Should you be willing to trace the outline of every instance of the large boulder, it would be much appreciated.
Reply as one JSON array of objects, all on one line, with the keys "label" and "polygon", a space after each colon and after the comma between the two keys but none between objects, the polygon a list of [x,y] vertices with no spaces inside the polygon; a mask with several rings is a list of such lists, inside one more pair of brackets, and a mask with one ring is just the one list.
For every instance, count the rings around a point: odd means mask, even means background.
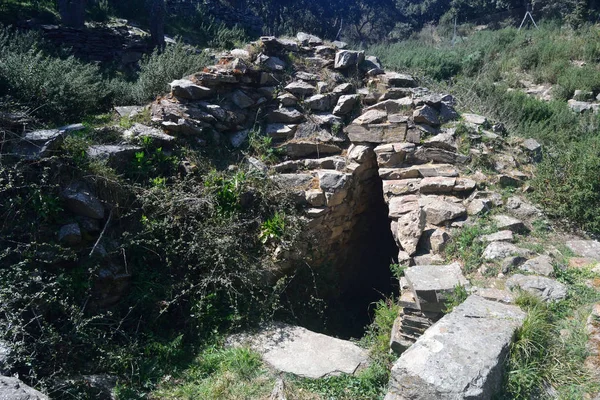
[{"label": "large boulder", "polygon": [[70,185],[63,191],[62,195],[65,200],[66,208],[74,214],[95,219],[104,219],[104,207],[97,197],[93,195],[85,185],[76,183]]},{"label": "large boulder", "polygon": [[449,400],[468,399],[489,400],[501,389],[504,365],[514,333],[522,324],[526,315],[517,307],[487,300],[473,294],[467,300],[429,329],[401,356],[392,369],[389,390],[384,400]]},{"label": "large boulder", "polygon": [[572,240],[566,242],[567,247],[577,255],[576,256],[589,258],[600,261],[600,242],[592,240]]},{"label": "large boulder", "polygon": [[182,79],[173,81],[170,85],[173,96],[189,100],[198,100],[205,99],[213,95],[213,90],[209,88],[202,86],[198,85],[191,81],[186,79]]},{"label": "large boulder", "polygon": [[273,324],[254,334],[242,334],[233,336],[228,339],[228,344],[235,346],[247,346],[261,354],[263,360],[276,370],[307,378],[317,379],[344,374],[355,374],[368,365],[368,352],[351,342],[338,339],[310,331],[304,328],[282,324]]}]

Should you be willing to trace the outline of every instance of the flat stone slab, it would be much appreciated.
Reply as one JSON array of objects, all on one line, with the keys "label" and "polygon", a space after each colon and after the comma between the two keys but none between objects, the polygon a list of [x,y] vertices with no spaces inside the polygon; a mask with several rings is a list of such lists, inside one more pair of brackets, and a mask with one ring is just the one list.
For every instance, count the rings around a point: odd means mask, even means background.
[{"label": "flat stone slab", "polygon": [[485,235],[481,237],[480,238],[481,241],[486,242],[497,242],[502,241],[507,242],[511,242],[514,240],[514,236],[512,231],[508,230],[503,230],[505,231],[501,231],[491,234]]},{"label": "flat stone slab", "polygon": [[283,324],[272,324],[256,334],[241,334],[232,336],[227,340],[228,344],[236,347],[247,346],[261,354],[264,361],[279,371],[293,374],[302,377],[316,379],[343,374],[354,374],[368,365],[368,352],[353,343],[310,331],[305,328]]},{"label": "flat stone slab", "polygon": [[500,388],[502,383],[503,367],[514,333],[522,324],[526,314],[517,307],[487,300],[473,294],[467,300],[425,332],[398,360],[392,369],[389,390],[384,400],[420,400],[443,399],[451,400],[468,399],[489,400]]},{"label": "flat stone slab", "polygon": [[445,302],[449,294],[453,292],[456,286],[468,286],[469,282],[464,276],[459,264],[455,263],[448,265],[424,265],[416,266],[406,269],[405,276],[410,289],[415,296],[416,301],[419,307],[423,311],[427,311],[440,312],[445,306]]},{"label": "flat stone slab", "polygon": [[488,260],[499,260],[504,259],[511,256],[517,256],[528,257],[534,255],[530,250],[517,247],[516,245],[510,243],[499,241],[491,242],[486,248],[482,256],[483,259]]},{"label": "flat stone slab", "polygon": [[525,262],[519,269],[523,271],[540,275],[547,276],[552,275],[554,271],[553,260],[550,256],[546,255],[541,255],[536,257]]},{"label": "flat stone slab", "polygon": [[600,242],[591,240],[574,240],[570,241],[567,241],[566,244],[569,249],[579,257],[591,258],[595,260],[600,261]]},{"label": "flat stone slab", "polygon": [[492,219],[499,230],[509,230],[515,233],[526,232],[527,228],[521,220],[505,215],[497,215],[492,217]]},{"label": "flat stone slab", "polygon": [[8,377],[2,376],[0,379],[0,400],[49,400],[49,397],[38,391],[26,385],[18,379],[13,377]]},{"label": "flat stone slab", "polygon": [[544,301],[557,301],[566,298],[567,294],[567,287],[558,281],[549,278],[538,276],[527,276],[519,274],[515,274],[506,281],[506,287],[512,290],[516,288],[526,291],[538,297]]}]

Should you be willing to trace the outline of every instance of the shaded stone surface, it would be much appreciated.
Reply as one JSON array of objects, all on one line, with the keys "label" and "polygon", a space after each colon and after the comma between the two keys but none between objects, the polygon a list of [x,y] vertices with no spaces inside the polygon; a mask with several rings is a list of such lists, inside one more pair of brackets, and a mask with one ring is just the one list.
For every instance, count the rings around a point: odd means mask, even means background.
[{"label": "shaded stone surface", "polygon": [[316,379],[343,374],[354,374],[368,365],[368,352],[350,342],[319,334],[300,327],[281,324],[274,324],[255,334],[242,334],[233,336],[228,339],[228,344],[235,346],[247,346],[260,353],[264,361],[277,370],[303,377]]},{"label": "shaded stone surface", "polygon": [[457,285],[468,286],[469,283],[462,273],[460,265],[456,263],[455,264],[434,266],[430,265],[424,265],[408,268],[404,273],[410,289],[415,295],[418,308],[423,311],[428,311],[437,312],[441,311],[448,296],[454,289]]},{"label": "shaded stone surface", "polygon": [[521,326],[526,314],[517,307],[506,305],[484,299],[480,296],[472,295],[467,300],[429,329],[401,356],[392,369],[389,390],[385,400],[477,399],[490,399],[501,387],[503,372],[503,363],[508,353],[510,344],[515,330]]}]

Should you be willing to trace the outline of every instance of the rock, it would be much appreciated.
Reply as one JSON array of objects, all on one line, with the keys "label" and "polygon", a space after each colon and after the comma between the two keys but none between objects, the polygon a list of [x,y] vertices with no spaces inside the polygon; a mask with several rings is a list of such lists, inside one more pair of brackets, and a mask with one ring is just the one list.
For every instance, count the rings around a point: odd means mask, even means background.
[{"label": "rock", "polygon": [[65,200],[66,208],[71,212],[77,215],[88,217],[94,219],[104,219],[104,208],[101,202],[93,195],[90,192],[84,185],[75,183],[66,188],[62,194]]},{"label": "rock", "polygon": [[122,118],[133,118],[138,115],[144,110],[143,106],[118,106],[114,107],[115,112]]},{"label": "rock", "polygon": [[16,378],[11,377],[1,376],[0,379],[0,399],[5,400],[49,400],[49,397],[38,391],[24,384],[23,382]]},{"label": "rock", "polygon": [[500,391],[503,380],[504,366],[515,331],[522,325],[526,315],[517,307],[487,300],[477,295],[473,295],[430,328],[397,360],[392,369],[389,387],[385,400],[477,399],[488,400]]},{"label": "rock", "polygon": [[353,124],[346,127],[345,131],[352,143],[391,143],[402,142],[406,136],[407,128],[407,124],[401,124],[384,123],[380,124],[375,124],[361,125]]},{"label": "rock", "polygon": [[381,123],[387,120],[387,112],[379,110],[369,110],[353,121],[352,124],[360,125],[373,124]]},{"label": "rock", "polygon": [[510,175],[502,174],[498,176],[498,183],[500,187],[505,188],[512,188],[519,187],[521,186],[523,182],[518,178]]},{"label": "rock", "polygon": [[259,55],[256,60],[255,63],[262,66],[271,71],[278,72],[284,71],[287,65],[284,61],[277,57],[273,56],[270,57],[265,55]]},{"label": "rock", "polygon": [[359,64],[363,62],[365,56],[364,51],[359,51],[341,50],[336,53],[335,58],[334,69],[347,69],[353,67],[358,67]]},{"label": "rock", "polygon": [[412,155],[409,161],[418,164],[426,164],[432,162],[450,164],[466,164],[470,159],[469,157],[458,153],[436,148],[419,147]]},{"label": "rock", "polygon": [[332,106],[331,103],[331,97],[327,95],[317,94],[305,99],[304,106],[313,111],[326,111],[330,110]]},{"label": "rock", "polygon": [[351,95],[343,95],[339,97],[337,104],[333,110],[333,114],[337,116],[342,116],[352,112],[355,107],[360,101],[360,96],[356,94]]},{"label": "rock", "polygon": [[450,132],[445,132],[440,134],[439,134],[426,140],[423,145],[427,147],[433,147],[450,151],[455,152],[457,151],[457,147],[455,138],[454,133]]},{"label": "rock", "polygon": [[336,48],[335,47],[320,45],[322,46],[319,46],[315,47],[315,54],[321,57],[329,59],[334,57],[336,52]]},{"label": "rock", "polygon": [[480,237],[480,240],[484,242],[497,242],[501,241],[506,242],[511,242],[514,240],[514,236],[512,231],[508,230],[504,230],[498,232]]},{"label": "rock", "polygon": [[411,76],[406,74],[394,73],[389,73],[384,75],[383,79],[390,87],[397,88],[410,88],[417,87],[418,85],[415,79]]},{"label": "rock", "polygon": [[251,107],[255,104],[254,100],[241,90],[237,90],[233,93],[232,98],[232,100],[236,106],[240,107],[238,108],[245,109]]},{"label": "rock", "polygon": [[512,217],[504,215],[497,215],[492,217],[493,222],[499,230],[509,230],[515,233],[520,233],[527,232],[528,230],[522,221]]},{"label": "rock", "polygon": [[440,226],[448,222],[461,217],[465,217],[467,215],[465,207],[459,204],[453,203],[439,199],[428,200],[424,205],[423,209],[426,215],[426,219],[428,223],[438,226]]},{"label": "rock", "polygon": [[512,290],[516,288],[526,291],[538,297],[544,301],[558,301],[567,297],[567,287],[561,283],[555,280],[549,278],[537,276],[527,276],[519,274],[515,274],[506,281],[506,286]]},{"label": "rock", "polygon": [[344,49],[349,45],[345,42],[341,41],[333,41],[332,43],[336,48],[340,49]]},{"label": "rock", "polygon": [[440,124],[438,112],[435,109],[427,105],[417,108],[413,113],[413,118],[415,123],[421,123],[432,126],[436,126]]},{"label": "rock", "polygon": [[314,35],[309,34],[302,32],[298,32],[297,36],[296,37],[301,44],[304,45],[317,46],[323,44],[323,40],[318,37]]},{"label": "rock", "polygon": [[276,370],[306,378],[317,379],[344,374],[355,374],[368,365],[368,352],[352,343],[313,332],[303,328],[282,324],[273,324],[254,334],[250,335],[246,334],[238,335],[228,338],[228,344],[236,346],[247,346],[261,354],[262,359]]},{"label": "rock", "polygon": [[197,85],[189,80],[183,79],[173,81],[170,85],[173,96],[189,100],[198,100],[205,99],[213,95],[213,90],[206,87]]},{"label": "rock", "polygon": [[242,146],[242,145],[247,139],[249,135],[249,130],[247,129],[245,130],[239,131],[235,133],[230,135],[229,138],[231,144],[234,148],[238,148]]},{"label": "rock", "polygon": [[418,198],[416,195],[406,195],[404,196],[399,196],[391,198],[388,205],[389,209],[388,216],[394,219],[400,218],[402,215],[415,211],[419,209]]},{"label": "rock", "polygon": [[284,382],[282,378],[278,378],[276,382],[269,398],[269,400],[287,400],[285,393],[285,386]]},{"label": "rock", "polygon": [[486,117],[480,115],[474,114],[464,113],[466,114],[462,114],[462,116],[465,122],[472,124],[479,125],[485,125],[489,122],[488,121]]},{"label": "rock", "polygon": [[114,168],[126,168],[134,159],[135,153],[143,151],[142,147],[131,145],[96,145],[88,147],[87,154],[90,159],[106,161],[108,164]]},{"label": "rock", "polygon": [[288,142],[283,145],[283,149],[287,155],[293,158],[303,158],[315,155],[325,155],[338,154],[342,152],[341,148],[335,145],[331,144],[307,141],[294,141],[292,142]]},{"label": "rock", "polygon": [[407,122],[408,118],[404,115],[400,113],[408,112],[412,107],[412,99],[408,97],[398,99],[392,99],[381,101],[365,109],[365,111],[369,111],[375,109],[385,111],[389,114],[397,114],[399,121],[393,121],[396,122]]},{"label": "rock", "polygon": [[488,199],[473,199],[471,202],[470,200],[467,210],[468,215],[479,215],[484,214],[491,210],[492,202]]},{"label": "rock", "polygon": [[59,241],[67,245],[73,246],[81,243],[82,238],[80,229],[78,223],[74,223],[62,226],[58,234]]},{"label": "rock", "polygon": [[283,107],[293,107],[297,105],[298,104],[298,100],[295,96],[290,93],[285,93],[277,97],[280,103]]},{"label": "rock", "polygon": [[326,198],[324,192],[320,189],[312,189],[305,192],[305,197],[307,202],[313,207],[321,207],[326,205]]},{"label": "rock", "polygon": [[451,193],[455,186],[456,182],[456,178],[446,177],[429,177],[422,179],[419,189],[422,194],[438,194]]},{"label": "rock", "polygon": [[582,113],[593,109],[593,104],[588,102],[579,101],[572,99],[568,101],[568,105],[571,110],[577,113]]},{"label": "rock", "polygon": [[293,108],[288,108],[284,107],[273,111],[269,113],[268,118],[269,122],[274,123],[292,124],[296,124],[304,121],[305,117],[303,113]]},{"label": "rock", "polygon": [[265,134],[270,137],[274,139],[291,139],[296,131],[297,126],[295,125],[284,124],[278,123],[280,124],[268,124],[265,129]]},{"label": "rock", "polygon": [[445,259],[438,254],[426,254],[413,257],[413,261],[415,266],[422,266],[426,265],[433,266],[439,266],[445,264]]},{"label": "rock", "polygon": [[510,243],[504,242],[500,242],[496,241],[489,244],[486,248],[482,256],[483,259],[488,260],[499,260],[504,259],[510,256],[520,256],[527,257],[532,255],[532,252],[526,249],[520,248]]},{"label": "rock", "polygon": [[418,244],[426,224],[426,214],[419,208],[400,217],[397,223],[396,235],[395,236],[402,249],[411,256],[415,254],[417,250]]},{"label": "rock", "polygon": [[310,186],[314,179],[313,175],[309,174],[277,174],[270,177],[274,182],[282,187],[287,188],[294,189],[299,188],[306,189]]},{"label": "rock", "polygon": [[451,239],[449,234],[445,231],[440,229],[436,229],[430,237],[430,246],[432,253],[439,254],[443,252],[446,246]]},{"label": "rock", "polygon": [[521,218],[530,218],[539,217],[543,214],[538,208],[524,201],[520,198],[516,196],[512,196],[507,201],[506,206],[511,212],[513,214]]},{"label": "rock", "polygon": [[566,246],[574,253],[579,257],[583,257],[592,259],[600,262],[600,242],[591,240],[572,240],[566,242]]},{"label": "rock", "polygon": [[297,96],[303,97],[312,95],[316,92],[317,88],[314,86],[304,81],[299,80],[291,83],[286,86],[285,90]]},{"label": "rock", "polygon": [[528,155],[535,161],[539,161],[541,160],[542,152],[542,146],[535,140],[530,138],[521,143],[521,146]]},{"label": "rock", "polygon": [[422,311],[435,312],[442,311],[449,296],[457,286],[469,286],[468,280],[464,277],[459,264],[455,263],[448,265],[436,265],[438,266],[426,265],[415,266],[405,270],[405,276],[410,289],[414,293],[418,308]]},{"label": "rock", "polygon": [[546,255],[541,255],[536,257],[525,262],[524,264],[520,266],[520,270],[531,273],[544,276],[548,276],[552,275],[554,271],[553,260],[550,256]]},{"label": "rock", "polygon": [[248,157],[246,161],[249,169],[250,171],[254,171],[259,172],[263,174],[265,174],[268,172],[268,168],[266,164],[260,160],[254,157]]},{"label": "rock", "polygon": [[477,288],[472,288],[471,293],[479,296],[487,300],[507,304],[513,304],[515,300],[514,295],[510,292],[506,290],[502,290],[494,288],[479,288],[475,287]]},{"label": "rock", "polygon": [[527,259],[523,257],[519,256],[512,256],[506,258],[502,260],[501,265],[501,269],[503,274],[507,274],[512,271],[517,267],[521,265],[525,262],[527,261]]},{"label": "rock", "polygon": [[132,127],[124,132],[123,136],[126,140],[130,140],[138,138],[149,138],[156,141],[164,143],[168,143],[174,141],[176,138],[173,136],[166,134],[161,130],[141,124],[135,123]]},{"label": "rock", "polygon": [[396,167],[404,163],[408,155],[415,151],[415,145],[411,143],[391,143],[389,144],[377,146],[374,150],[377,156],[377,162],[380,168],[391,168]]}]

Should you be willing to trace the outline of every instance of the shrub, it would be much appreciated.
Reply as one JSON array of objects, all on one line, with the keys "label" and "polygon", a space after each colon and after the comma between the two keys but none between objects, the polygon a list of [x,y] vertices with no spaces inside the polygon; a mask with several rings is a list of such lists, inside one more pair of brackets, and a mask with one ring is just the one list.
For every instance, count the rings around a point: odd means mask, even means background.
[{"label": "shrub", "polygon": [[33,115],[44,120],[61,123],[79,119],[89,113],[106,107],[109,99],[109,93],[101,77],[98,67],[80,62],[71,56],[67,57],[50,56],[43,50],[44,44],[37,35],[31,33],[21,34],[0,26],[0,96],[8,96],[24,106],[28,107]]}]

